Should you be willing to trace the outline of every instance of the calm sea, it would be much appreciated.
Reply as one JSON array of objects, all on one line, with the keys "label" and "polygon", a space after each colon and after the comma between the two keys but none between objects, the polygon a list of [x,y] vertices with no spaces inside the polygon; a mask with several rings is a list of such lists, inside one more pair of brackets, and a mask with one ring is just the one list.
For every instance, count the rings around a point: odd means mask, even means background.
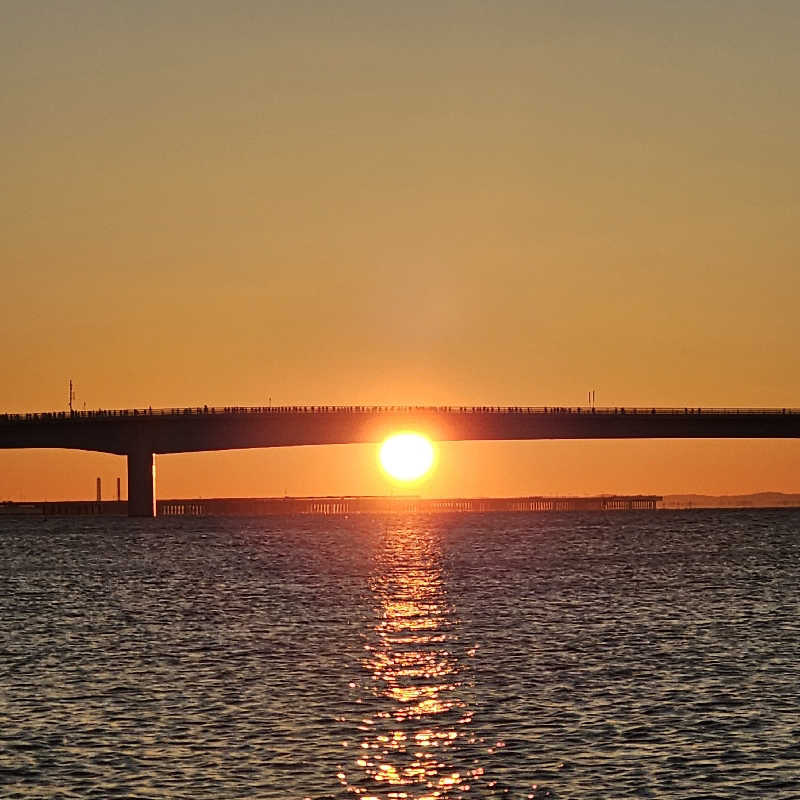
[{"label": "calm sea", "polygon": [[417,798],[800,798],[800,512],[784,510],[409,516],[332,518],[168,519],[141,522],[105,518],[0,518],[0,795],[4,798]]}]

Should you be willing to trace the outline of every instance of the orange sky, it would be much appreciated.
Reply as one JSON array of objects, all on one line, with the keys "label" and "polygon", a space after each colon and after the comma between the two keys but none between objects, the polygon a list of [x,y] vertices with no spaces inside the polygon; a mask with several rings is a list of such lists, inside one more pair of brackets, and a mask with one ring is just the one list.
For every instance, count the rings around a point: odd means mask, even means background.
[{"label": "orange sky", "polygon": [[[800,159],[799,49],[800,7],[794,2],[576,2],[343,3],[210,2],[35,4],[12,1],[4,6],[0,37],[3,191],[0,197],[0,411],[64,409],[71,376],[82,408],[254,404],[414,403],[576,405],[594,388],[602,405],[800,406],[796,345],[800,338]],[[793,442],[673,442],[466,443],[443,446],[436,474],[420,489],[428,494],[484,494],[800,490],[800,444]],[[373,448],[350,446],[160,457],[159,496],[387,492]],[[0,498],[91,497],[100,474],[110,495],[114,477],[125,475],[123,459],[83,453],[0,451]]]}]

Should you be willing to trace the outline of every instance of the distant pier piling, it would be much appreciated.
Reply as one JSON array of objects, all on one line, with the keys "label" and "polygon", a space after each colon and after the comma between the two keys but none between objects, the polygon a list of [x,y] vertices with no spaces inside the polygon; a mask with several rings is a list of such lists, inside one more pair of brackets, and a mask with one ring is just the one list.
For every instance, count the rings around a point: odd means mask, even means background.
[{"label": "distant pier piling", "polygon": [[[181,499],[160,500],[155,502],[158,516],[233,516],[304,515],[343,516],[355,514],[408,513],[429,514],[433,513],[542,512],[597,511],[655,511],[664,498],[654,495],[610,495],[589,497],[558,497],[534,496],[503,498],[423,498],[412,496],[360,496]],[[118,501],[67,501],[0,504],[0,514],[87,515],[125,515],[129,513],[129,502]]]}]

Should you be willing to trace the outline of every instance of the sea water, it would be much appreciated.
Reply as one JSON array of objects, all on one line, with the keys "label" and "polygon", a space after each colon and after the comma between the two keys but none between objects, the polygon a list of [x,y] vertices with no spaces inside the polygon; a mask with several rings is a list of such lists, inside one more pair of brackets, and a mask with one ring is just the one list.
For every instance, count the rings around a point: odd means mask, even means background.
[{"label": "sea water", "polygon": [[0,796],[7,798],[408,798],[800,798],[800,511],[655,511],[651,512],[164,519],[6,517],[0,520]]}]

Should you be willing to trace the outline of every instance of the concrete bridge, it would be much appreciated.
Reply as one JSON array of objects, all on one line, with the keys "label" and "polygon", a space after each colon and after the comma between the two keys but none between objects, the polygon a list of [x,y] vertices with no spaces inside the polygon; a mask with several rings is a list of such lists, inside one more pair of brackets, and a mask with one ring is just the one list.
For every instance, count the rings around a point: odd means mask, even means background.
[{"label": "concrete bridge", "polygon": [[572,407],[516,407],[314,406],[203,408],[110,410],[19,414],[0,414],[0,448],[68,448],[127,455],[129,515],[152,517],[155,513],[155,454],[266,447],[379,442],[398,430],[416,430],[437,441],[483,440],[675,438],[800,438],[800,409],[602,408]]}]

